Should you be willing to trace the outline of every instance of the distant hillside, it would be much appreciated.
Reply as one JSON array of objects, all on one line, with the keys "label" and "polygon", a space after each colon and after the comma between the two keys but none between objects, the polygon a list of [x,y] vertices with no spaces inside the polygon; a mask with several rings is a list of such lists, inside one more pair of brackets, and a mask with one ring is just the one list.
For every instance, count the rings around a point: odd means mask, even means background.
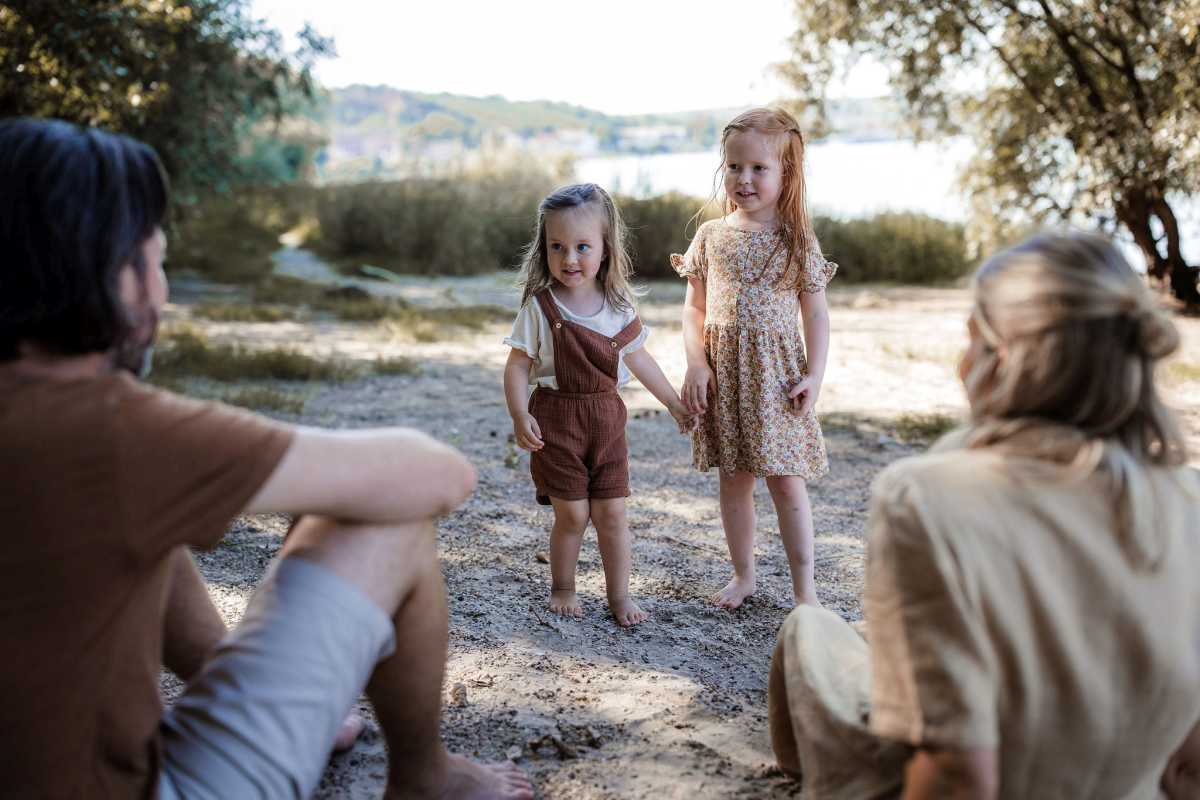
[{"label": "distant hillside", "polygon": [[[474,97],[444,93],[428,94],[380,86],[356,85],[328,91],[326,106],[329,143],[321,165],[328,177],[360,177],[410,172],[414,166],[463,160],[488,151],[518,150],[541,157],[587,157],[608,154],[636,154],[707,150],[715,146],[721,128],[737,110],[713,109],[664,114],[616,116],[561,102],[539,101],[510,101],[500,96]],[[874,100],[832,103],[829,113],[836,129],[871,137],[895,135],[898,119],[893,104]]]}]

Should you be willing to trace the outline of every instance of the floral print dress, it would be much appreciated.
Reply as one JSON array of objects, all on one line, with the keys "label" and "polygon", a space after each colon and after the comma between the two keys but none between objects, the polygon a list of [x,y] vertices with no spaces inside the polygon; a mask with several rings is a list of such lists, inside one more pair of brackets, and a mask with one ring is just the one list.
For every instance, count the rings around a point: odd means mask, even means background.
[{"label": "floral print dress", "polygon": [[[785,254],[776,231],[745,231],[720,219],[706,222],[698,230],[685,255],[673,254],[670,263],[682,277],[697,277],[705,282],[706,302],[704,340],[708,361],[716,382],[710,390],[708,411],[693,436],[693,463],[701,472],[716,467],[725,472],[747,472],[759,476],[796,475],[809,482],[828,473],[828,461],[822,433],[815,412],[799,416],[792,412],[787,391],[808,372],[800,324],[798,291],[774,285],[784,270]],[[821,292],[833,276],[838,266],[824,259],[815,243],[803,271],[802,291]]]}]

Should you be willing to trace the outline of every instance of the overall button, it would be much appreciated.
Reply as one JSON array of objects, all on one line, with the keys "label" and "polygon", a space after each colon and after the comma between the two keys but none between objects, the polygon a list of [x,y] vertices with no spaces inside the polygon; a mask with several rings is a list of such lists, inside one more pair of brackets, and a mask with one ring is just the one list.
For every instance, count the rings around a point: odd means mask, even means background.
[{"label": "overall button", "polygon": [[556,322],[555,324],[555,328],[558,329],[562,327],[562,323],[560,322]]},{"label": "overall button", "polygon": [[616,348],[618,346],[617,342],[613,341],[610,342],[610,343],[613,348]]}]

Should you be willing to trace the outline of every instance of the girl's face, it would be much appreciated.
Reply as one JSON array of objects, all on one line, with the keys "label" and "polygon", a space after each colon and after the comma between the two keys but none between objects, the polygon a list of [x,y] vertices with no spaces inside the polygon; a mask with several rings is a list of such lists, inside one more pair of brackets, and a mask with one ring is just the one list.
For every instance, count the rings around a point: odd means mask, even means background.
[{"label": "girl's face", "polygon": [[548,212],[545,217],[545,230],[548,265],[552,277],[566,288],[575,288],[596,280],[606,254],[604,247],[604,235],[606,224],[602,210],[589,204],[573,208]]},{"label": "girl's face", "polygon": [[778,144],[775,137],[750,130],[733,132],[725,141],[724,188],[727,196],[747,218],[759,222],[774,222],[777,216],[777,203],[783,187],[783,173]]}]

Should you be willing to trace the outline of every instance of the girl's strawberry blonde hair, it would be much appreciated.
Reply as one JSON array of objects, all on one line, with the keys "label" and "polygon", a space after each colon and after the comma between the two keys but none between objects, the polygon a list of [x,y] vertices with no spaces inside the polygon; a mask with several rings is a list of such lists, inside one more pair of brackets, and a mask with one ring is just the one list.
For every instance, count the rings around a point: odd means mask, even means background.
[{"label": "girl's strawberry blonde hair", "polygon": [[[757,107],[741,113],[724,127],[721,137],[721,162],[714,176],[714,187],[709,203],[716,205],[726,161],[726,144],[730,136],[738,132],[753,131],[774,138],[778,146],[783,174],[782,190],[777,205],[780,224],[780,242],[764,266],[771,263],[781,247],[784,251],[787,265],[777,282],[778,286],[801,290],[804,284],[804,266],[817,248],[816,240],[807,206],[807,196],[803,169],[805,149],[805,141],[798,122],[792,115],[782,109],[767,107]],[[737,207],[732,198],[726,195],[721,205],[724,215],[732,213]],[[698,221],[703,209],[693,219]]]},{"label": "girl's strawberry blonde hair", "polygon": [[604,218],[604,257],[597,277],[604,289],[606,301],[610,307],[620,311],[632,311],[635,296],[641,293],[631,285],[632,261],[628,251],[626,230],[619,212],[610,195],[599,185],[592,183],[581,183],[560,187],[539,203],[534,237],[524,249],[517,285],[522,289],[522,306],[540,291],[552,287],[553,281],[548,264],[545,221],[548,213],[592,205]]}]

